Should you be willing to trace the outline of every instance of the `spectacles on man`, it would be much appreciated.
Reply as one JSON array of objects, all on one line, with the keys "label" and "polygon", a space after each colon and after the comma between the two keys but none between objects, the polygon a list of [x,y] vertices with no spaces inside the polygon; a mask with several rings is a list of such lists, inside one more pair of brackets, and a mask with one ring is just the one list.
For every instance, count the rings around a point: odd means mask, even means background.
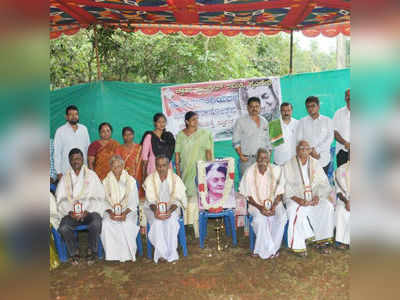
[{"label": "spectacles on man", "polygon": [[307,151],[311,149],[310,147],[302,146],[301,147],[300,145],[299,150],[307,150]]}]

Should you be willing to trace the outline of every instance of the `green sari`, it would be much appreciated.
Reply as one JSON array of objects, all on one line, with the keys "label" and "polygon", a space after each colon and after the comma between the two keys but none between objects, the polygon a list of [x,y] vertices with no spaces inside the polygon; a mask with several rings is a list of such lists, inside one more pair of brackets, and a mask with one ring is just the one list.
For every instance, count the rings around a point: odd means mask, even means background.
[{"label": "green sari", "polygon": [[185,185],[187,190],[186,192],[188,197],[196,196],[196,187],[195,180],[197,165],[197,161],[201,160],[206,161],[206,150],[211,150],[213,160],[213,146],[214,146],[212,134],[208,131],[204,129],[199,129],[188,137],[183,131],[178,132],[176,139],[175,152],[180,154],[180,163],[181,173],[182,179]]}]

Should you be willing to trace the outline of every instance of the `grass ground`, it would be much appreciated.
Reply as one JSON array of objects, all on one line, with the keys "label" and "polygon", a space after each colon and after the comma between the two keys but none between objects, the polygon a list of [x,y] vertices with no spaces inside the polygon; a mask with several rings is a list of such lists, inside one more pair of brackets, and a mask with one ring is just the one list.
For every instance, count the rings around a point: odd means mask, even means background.
[{"label": "grass ground", "polygon": [[[50,293],[51,299],[100,299],[104,300],[129,299],[155,300],[160,299],[188,300],[215,299],[249,300],[254,299],[349,299],[349,274],[350,252],[333,249],[330,255],[321,255],[317,250],[310,248],[308,258],[298,258],[283,247],[279,257],[271,260],[263,260],[249,256],[249,238],[244,236],[242,228],[238,232],[238,247],[229,247],[220,253],[216,252],[216,240],[212,220],[209,224],[209,235],[204,249],[200,249],[198,239],[194,238],[191,228],[187,229],[188,257],[181,256],[178,262],[174,264],[164,262],[156,264],[144,257],[137,257],[137,261],[124,263],[99,261],[90,267],[83,261],[79,266],[73,266],[68,263],[62,265],[50,273]],[[224,236],[224,243],[230,245],[230,240]],[[86,250],[83,244],[82,250]]]}]

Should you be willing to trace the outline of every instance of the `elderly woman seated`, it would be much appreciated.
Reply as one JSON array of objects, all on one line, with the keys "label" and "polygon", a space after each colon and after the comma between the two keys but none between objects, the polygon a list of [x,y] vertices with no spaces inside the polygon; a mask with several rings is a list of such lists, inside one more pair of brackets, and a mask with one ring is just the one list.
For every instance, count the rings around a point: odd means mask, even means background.
[{"label": "elderly woman seated", "polygon": [[129,261],[136,261],[135,255],[137,247],[136,243],[136,239],[139,229],[137,222],[138,191],[135,179],[124,170],[124,161],[120,156],[115,155],[110,159],[111,170],[103,181],[106,196],[105,211],[102,226],[101,239],[104,247],[106,260]]}]

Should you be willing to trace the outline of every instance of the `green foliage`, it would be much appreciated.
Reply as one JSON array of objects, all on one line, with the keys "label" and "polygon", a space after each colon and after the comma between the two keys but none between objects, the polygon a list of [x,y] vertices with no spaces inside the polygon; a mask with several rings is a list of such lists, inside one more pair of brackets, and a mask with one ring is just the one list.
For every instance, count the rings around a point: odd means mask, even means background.
[{"label": "green foliage", "polygon": [[[109,28],[97,27],[96,33],[101,72],[104,80],[110,80],[152,83],[184,83],[266,76],[279,76],[289,74],[289,36],[285,34],[270,36],[261,35],[254,37],[239,36],[231,37],[221,35],[211,38],[200,35],[193,37],[187,37],[180,34],[165,35],[161,34],[150,36],[139,33],[127,33],[118,29],[114,30]],[[64,36],[50,42],[50,73],[51,89],[61,88],[85,82],[89,82],[97,79],[97,68],[95,46],[95,39],[93,27],[71,36]],[[294,46],[294,73],[322,71],[335,68],[336,62],[334,53],[327,54],[319,50],[317,44],[312,44],[312,50],[302,50],[295,41]]]}]

